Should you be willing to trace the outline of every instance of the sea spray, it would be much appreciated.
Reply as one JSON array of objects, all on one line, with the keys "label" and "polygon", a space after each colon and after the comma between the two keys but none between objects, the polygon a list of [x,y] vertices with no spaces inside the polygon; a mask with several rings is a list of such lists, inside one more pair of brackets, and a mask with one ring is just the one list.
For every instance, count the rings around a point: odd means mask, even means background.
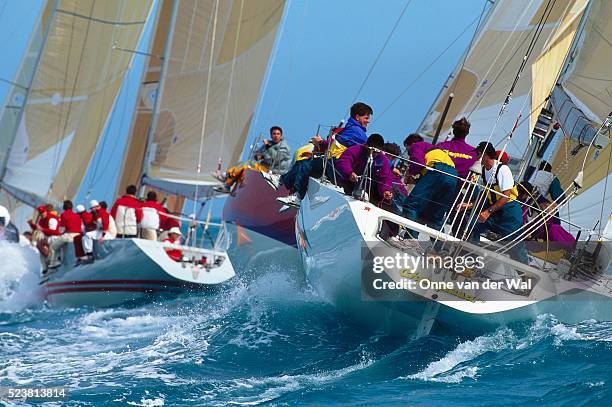
[{"label": "sea spray", "polygon": [[19,311],[33,305],[40,304],[42,298],[39,283],[40,269],[39,254],[34,248],[4,241],[0,241],[0,312],[8,312]]}]

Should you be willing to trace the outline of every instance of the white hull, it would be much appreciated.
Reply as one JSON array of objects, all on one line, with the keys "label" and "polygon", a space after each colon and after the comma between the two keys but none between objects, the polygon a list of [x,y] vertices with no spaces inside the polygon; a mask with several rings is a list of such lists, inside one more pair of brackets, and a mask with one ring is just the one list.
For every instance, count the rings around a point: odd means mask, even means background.
[{"label": "white hull", "polygon": [[[74,266],[76,261],[72,244],[67,245],[63,263],[60,267],[49,271],[41,280],[44,296],[50,305],[56,307],[72,307],[85,306],[106,307],[124,303],[147,300],[160,296],[174,295],[193,290],[199,290],[225,282],[235,275],[232,264],[225,252],[200,249],[196,249],[198,258],[204,255],[212,262],[215,255],[222,257],[223,261],[216,267],[207,268],[187,262],[176,262],[169,258],[160,242],[138,239],[118,239],[104,242],[101,246],[96,244],[95,249],[96,257],[93,263]],[[183,253],[187,257],[191,257],[186,248]],[[195,252],[190,255],[196,256]]]},{"label": "white hull", "polygon": [[[552,313],[563,322],[572,323],[588,319],[607,320],[612,317],[612,284],[604,287],[561,281],[552,286],[546,286],[545,276],[534,274],[539,282],[528,297],[507,298],[513,295],[503,290],[499,299],[491,298],[483,302],[466,301],[444,292],[429,290],[394,290],[395,300],[372,300],[362,289],[362,271],[368,243],[377,242],[384,244],[377,236],[380,217],[391,219],[399,223],[410,224],[406,219],[393,215],[374,206],[348,197],[329,185],[321,185],[318,181],[311,179],[307,195],[296,218],[296,236],[307,279],[320,296],[344,311],[358,321],[384,329],[389,332],[419,337],[438,329],[466,330],[472,333],[521,320],[532,319],[543,313]],[[609,248],[604,247],[600,257],[601,267],[608,266],[610,259]],[[521,265],[506,258],[505,262],[518,269],[529,270],[533,268]],[[398,281],[400,276],[386,273],[382,275],[385,281]]]}]

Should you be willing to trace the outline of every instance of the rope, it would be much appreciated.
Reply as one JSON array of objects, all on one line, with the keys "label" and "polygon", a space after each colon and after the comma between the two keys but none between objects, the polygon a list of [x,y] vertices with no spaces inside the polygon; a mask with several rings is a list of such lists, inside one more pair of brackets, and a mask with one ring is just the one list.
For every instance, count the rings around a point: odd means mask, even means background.
[{"label": "rope", "polygon": [[196,212],[197,199],[199,190],[199,180],[201,172],[203,149],[205,134],[208,109],[209,96],[210,92],[210,87],[214,57],[216,30],[218,20],[219,4],[219,0],[215,0],[215,7],[213,24],[210,53],[206,86],[203,116],[200,142],[198,160],[196,175],[196,183],[193,202],[193,213]]},{"label": "rope", "polygon": [[359,95],[373,71],[384,51],[397,28],[409,5],[411,4],[412,0],[408,0],[404,6],[394,25],[386,38],[375,59],[368,71],[356,93],[351,104],[351,105],[355,103]]},{"label": "rope", "polygon": [[235,73],[236,59],[238,47],[243,16],[244,0],[241,0],[236,36],[234,44],[233,55],[230,72],[230,78],[228,88],[227,97],[223,120],[223,124],[221,138],[218,156],[219,154],[219,168],[220,168],[222,161],[221,155],[223,151],[225,138],[225,134],[227,126],[231,96],[233,88],[234,75]]},{"label": "rope", "polygon": [[448,44],[446,48],[431,61],[398,95],[393,100],[390,104],[385,107],[382,111],[372,122],[373,124],[382,118],[387,111],[397,103],[412,86],[417,83],[424,74],[428,72],[431,67],[435,65],[442,56],[460,39],[477,20],[478,19],[474,19]]}]

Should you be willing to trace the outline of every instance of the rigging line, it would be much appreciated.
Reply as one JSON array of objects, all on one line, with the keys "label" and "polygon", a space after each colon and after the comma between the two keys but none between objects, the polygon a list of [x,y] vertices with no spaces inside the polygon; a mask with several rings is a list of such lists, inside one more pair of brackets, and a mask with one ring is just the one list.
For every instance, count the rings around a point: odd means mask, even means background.
[{"label": "rigging line", "polygon": [[[463,56],[461,65],[458,71],[456,71],[460,73],[463,69],[473,45],[475,39],[479,31],[479,28],[487,6],[490,0],[485,0],[484,3],[483,8],[478,19],[477,24],[469,44],[464,56]],[[459,81],[455,80],[452,88],[451,93],[454,93]]]},{"label": "rigging line", "polygon": [[451,41],[444,50],[433,59],[402,91],[398,96],[394,98],[392,102],[384,108],[382,112],[372,121],[372,125],[373,124],[382,118],[383,115],[401,99],[408,90],[415,84],[416,84],[423,75],[428,72],[431,67],[458,41],[469,29],[477,20],[477,18],[475,18]]},{"label": "rigging line", "polygon": [[[493,135],[499,123],[501,118],[505,112],[517,82],[534,48],[552,9],[551,4],[554,6],[555,0],[549,0],[545,10],[537,26],[534,34],[526,52],[520,67],[516,74],[515,79],[498,114],[497,118],[486,142],[490,142]],[[468,224],[472,222],[475,214],[480,213],[486,202],[486,194],[481,194],[478,199],[476,205],[473,205],[475,209],[471,215]],[[502,154],[505,150],[512,133],[506,137],[506,142],[502,149]],[[471,228],[469,228],[467,236],[470,236],[477,223],[474,223]],[[495,176],[491,176],[487,183],[487,188],[491,185]],[[497,58],[501,55],[501,52],[511,38],[509,37],[503,47],[501,48]],[[522,16],[517,22],[516,28],[527,10],[525,10]],[[479,102],[480,102],[485,98],[481,98]],[[493,68],[491,67],[489,71]]]},{"label": "rigging line", "polygon": [[[285,75],[282,75],[283,78],[282,83],[282,90],[279,92],[271,110],[273,118],[278,116],[278,106],[286,93],[290,83],[290,80],[294,75],[295,56],[296,50],[301,50],[304,37],[305,36],[294,38],[292,42],[292,38],[285,33],[287,46],[291,51],[287,59],[286,60],[288,67]],[[298,20],[302,24],[295,30],[298,32],[303,31],[303,26],[306,20],[304,17],[306,13],[307,5],[307,1],[304,0]],[[291,7],[291,2],[288,2],[286,8]],[[293,141],[301,142],[301,140],[295,140],[291,137],[292,142]],[[287,9],[287,14],[290,12]],[[289,140],[289,137],[284,139]]]},{"label": "rigging line", "polygon": [[219,149],[218,158],[220,167],[221,161],[221,155],[223,151],[225,138],[225,134],[227,127],[228,118],[229,114],[229,109],[233,86],[235,71],[236,60],[242,22],[243,15],[244,1],[246,0],[241,0],[240,9],[233,52],[233,55],[230,72],[230,76],[228,88],[226,104],[223,119],[223,124]]},{"label": "rigging line", "polygon": [[391,30],[387,36],[374,61],[370,67],[368,71],[356,93],[351,104],[351,105],[355,103],[359,95],[372,73],[379,60],[399,25],[399,24],[412,0],[407,0],[407,1],[397,19],[394,25]]},{"label": "rigging line", "polygon": [[198,161],[196,176],[196,183],[193,202],[193,213],[196,214],[197,204],[197,199],[199,190],[199,186],[198,182],[200,177],[201,171],[202,158],[205,135],[210,90],[210,86],[212,73],[212,69],[214,61],[214,56],[217,24],[218,20],[219,6],[219,0],[215,0],[215,7],[213,24],[211,40],[211,44],[209,61],[205,95],[203,116],[202,120],[201,133]]},{"label": "rigging line", "polygon": [[[478,101],[466,117],[469,119],[473,113],[477,110],[482,102],[485,98],[483,97],[489,92],[505,70],[508,66],[510,62],[516,55],[520,50],[530,36],[531,32],[535,30],[540,26],[538,24],[530,30],[530,32],[521,40],[519,44],[509,58],[507,58],[502,68],[491,83],[491,85],[483,92]],[[493,66],[497,61],[501,55],[502,52],[510,40],[511,36],[509,36],[491,65],[491,66],[484,76],[486,78],[489,74]],[[527,7],[521,16],[514,27],[513,31],[516,31],[516,28],[524,16],[527,9]]]},{"label": "rigging line", "polygon": [[[610,170],[612,159],[612,148],[609,148],[609,154],[607,170],[606,180],[605,180],[603,197],[607,196],[606,195],[609,177],[610,175]],[[599,230],[599,234],[601,237],[601,231],[602,227],[604,210],[605,204],[605,198],[602,202],[600,214]]]}]

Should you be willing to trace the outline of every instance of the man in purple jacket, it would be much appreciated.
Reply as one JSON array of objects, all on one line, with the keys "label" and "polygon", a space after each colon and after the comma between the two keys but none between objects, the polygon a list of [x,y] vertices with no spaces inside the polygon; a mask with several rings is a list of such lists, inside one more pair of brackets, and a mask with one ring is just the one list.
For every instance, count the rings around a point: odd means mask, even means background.
[{"label": "man in purple jacket", "polygon": [[465,179],[469,174],[469,169],[478,159],[477,153],[474,151],[474,147],[466,143],[465,139],[469,132],[471,126],[468,120],[464,117],[452,123],[454,139],[436,144],[436,148],[443,150],[450,156],[454,163],[458,176]]},{"label": "man in purple jacket", "polygon": [[384,147],[384,138],[379,134],[373,134],[367,138],[367,146],[355,145],[346,149],[335,163],[335,168],[338,175],[340,184],[343,185],[347,194],[351,194],[356,185],[358,185],[361,176],[365,172],[367,163],[371,152],[373,158],[371,175],[374,188],[378,198],[390,201],[393,197],[393,181],[391,169],[389,161],[385,154],[381,151]]}]

